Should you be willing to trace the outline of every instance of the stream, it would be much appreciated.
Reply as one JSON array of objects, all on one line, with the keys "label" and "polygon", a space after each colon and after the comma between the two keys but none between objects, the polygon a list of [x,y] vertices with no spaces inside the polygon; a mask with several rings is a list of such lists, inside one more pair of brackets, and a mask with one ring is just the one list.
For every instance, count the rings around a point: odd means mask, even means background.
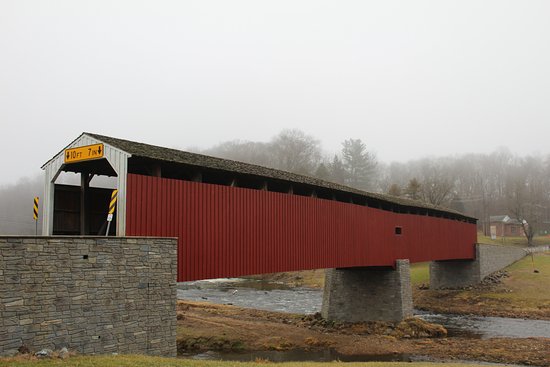
[{"label": "stream", "polygon": [[[323,290],[319,289],[303,288],[292,288],[282,284],[246,279],[235,278],[233,279],[219,279],[179,283],[177,293],[179,299],[195,301],[200,301],[273,311],[303,314],[312,314],[321,311]],[[516,338],[541,337],[550,338],[550,321],[494,317],[484,317],[472,315],[438,314],[416,310],[414,314],[429,322],[443,325],[448,331],[448,337],[489,338],[501,337]],[[289,352],[288,356],[284,353],[268,351],[249,354],[208,352],[192,357],[196,359],[253,360],[257,358],[273,361],[329,361],[334,360],[349,361],[344,357],[331,350],[316,352],[298,350]],[[406,361],[419,360],[409,355],[383,355],[379,356],[354,356],[350,361]]]}]

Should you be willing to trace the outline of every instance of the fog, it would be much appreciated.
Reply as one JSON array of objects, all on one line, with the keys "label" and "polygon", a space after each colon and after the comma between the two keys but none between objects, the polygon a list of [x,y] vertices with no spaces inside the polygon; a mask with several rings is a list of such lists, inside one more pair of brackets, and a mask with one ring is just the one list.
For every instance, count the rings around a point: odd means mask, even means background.
[{"label": "fog", "polygon": [[[7,235],[24,234],[28,235],[41,234],[41,221],[43,190],[43,178],[39,176],[31,178],[26,178],[18,180],[15,184],[0,186],[0,235]],[[39,196],[39,215],[38,224],[33,218],[33,198]]]},{"label": "fog", "polygon": [[18,178],[40,174],[39,167],[84,131],[88,131],[170,147],[207,149],[221,142],[238,139],[266,143],[284,128],[298,129],[315,136],[330,154],[337,153],[343,140],[359,137],[382,162],[403,162],[428,156],[445,156],[470,152],[487,154],[503,146],[520,155],[549,153],[547,140],[550,135],[550,42],[549,1],[332,1],[167,1],[101,0],[90,2],[73,1],[5,0],[0,3],[0,118],[2,129],[0,184],[14,184]]},{"label": "fog", "polygon": [[[550,2],[543,0],[441,1],[437,0],[341,1],[171,0],[147,1],[122,0],[74,1],[5,0],[0,3],[0,119],[2,142],[0,146],[0,212],[10,231],[32,231],[28,204],[41,190],[40,167],[85,131],[185,150],[193,150],[245,160],[333,180],[368,190],[406,195],[411,179],[424,188],[417,198],[437,204],[451,206],[481,217],[511,211],[513,199],[523,202],[527,194],[518,188],[539,187],[529,201],[543,194],[542,207],[547,207],[543,171],[547,173],[550,129],[550,42]],[[286,128],[312,138],[309,158],[295,162],[285,155],[284,140],[276,140]],[[371,159],[361,167],[346,166],[346,155],[360,147]],[[494,170],[500,173],[492,178],[474,174]],[[493,206],[466,205],[480,200]],[[426,192],[427,186],[442,189]],[[341,149],[348,140],[348,153]],[[504,166],[496,157],[506,157]]]}]

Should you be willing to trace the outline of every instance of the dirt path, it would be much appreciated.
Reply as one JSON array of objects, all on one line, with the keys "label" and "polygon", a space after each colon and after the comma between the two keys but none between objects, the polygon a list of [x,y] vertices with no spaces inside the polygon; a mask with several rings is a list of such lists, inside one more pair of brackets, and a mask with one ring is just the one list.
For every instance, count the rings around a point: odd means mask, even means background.
[{"label": "dirt path", "polygon": [[[401,329],[381,323],[342,325],[333,325],[315,317],[272,312],[204,303],[180,301],[178,305],[178,348],[180,353],[209,350],[226,350],[241,351],[264,350],[286,350],[298,348],[310,349],[333,348],[340,353],[350,355],[405,353],[415,355],[429,356],[436,359],[455,359],[546,366],[550,366],[550,339],[546,338],[476,340],[460,338],[417,338],[413,336],[424,330],[415,330],[415,323]],[[432,334],[438,334],[437,329],[433,329]]]}]

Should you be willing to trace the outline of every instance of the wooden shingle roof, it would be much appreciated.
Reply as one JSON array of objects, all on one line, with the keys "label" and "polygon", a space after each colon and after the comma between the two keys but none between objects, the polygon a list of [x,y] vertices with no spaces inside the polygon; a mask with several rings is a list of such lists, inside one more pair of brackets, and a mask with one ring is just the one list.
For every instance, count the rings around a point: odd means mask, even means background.
[{"label": "wooden shingle roof", "polygon": [[433,214],[475,223],[476,219],[450,209],[436,206],[425,203],[404,198],[364,191],[316,178],[280,170],[231,160],[178,150],[96,134],[92,133],[83,133],[91,137],[128,153],[135,157],[141,157],[160,161],[206,168],[215,170],[248,175],[306,185],[316,188],[320,188],[358,195],[366,198],[410,208],[421,208],[429,210]]}]

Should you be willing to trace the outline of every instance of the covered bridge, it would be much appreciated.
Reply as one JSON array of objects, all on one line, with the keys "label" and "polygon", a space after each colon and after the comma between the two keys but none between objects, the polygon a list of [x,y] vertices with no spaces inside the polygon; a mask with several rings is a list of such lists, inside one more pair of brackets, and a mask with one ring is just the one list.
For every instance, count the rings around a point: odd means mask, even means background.
[{"label": "covered bridge", "polygon": [[[178,281],[322,268],[338,268],[376,266],[394,266],[396,259],[408,259],[412,262],[455,259],[473,259],[476,240],[476,220],[457,212],[413,201],[367,192],[305,176],[259,166],[89,133],[83,133],[44,165],[45,183],[43,234],[95,235],[103,233],[112,189],[118,189],[117,208],[110,235],[125,236],[165,236],[178,238]],[[80,173],[80,187],[55,184],[62,171]],[[117,177],[110,189],[95,188],[91,183],[95,175]]]}]

